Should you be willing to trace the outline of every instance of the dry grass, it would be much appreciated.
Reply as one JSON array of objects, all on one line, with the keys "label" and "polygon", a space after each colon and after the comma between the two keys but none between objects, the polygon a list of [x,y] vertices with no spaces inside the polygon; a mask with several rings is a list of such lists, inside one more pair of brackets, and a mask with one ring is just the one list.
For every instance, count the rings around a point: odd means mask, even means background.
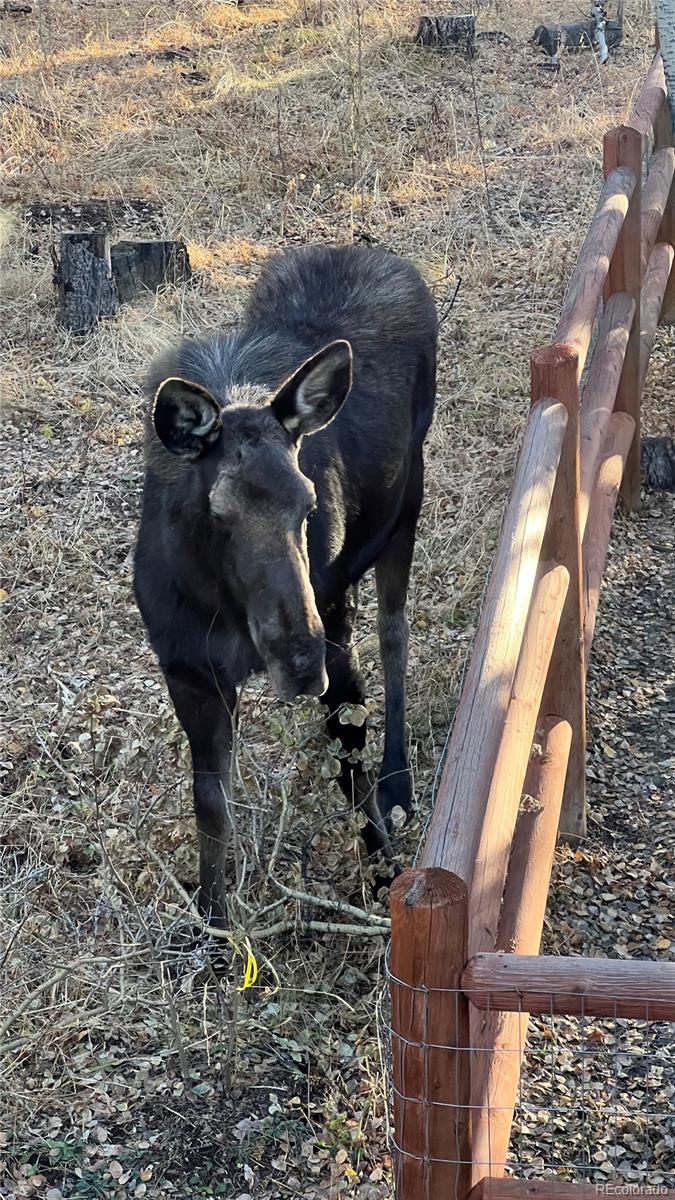
[{"label": "dry grass", "polygon": [[[419,808],[402,836],[401,854],[409,859],[419,839],[493,549],[526,411],[528,354],[554,326],[566,280],[597,192],[601,132],[626,114],[650,55],[649,13],[634,17],[625,46],[604,72],[589,55],[570,61],[557,79],[539,71],[525,38],[551,6],[497,5],[486,21],[515,37],[510,52],[488,47],[474,64],[417,51],[408,41],[419,7],[409,1],[283,0],[279,5],[198,3],[184,8],[43,0],[29,19],[3,17],[0,74],[6,195],[3,303],[9,447],[4,488],[7,558],[2,607],[10,662],[11,717],[1,750],[4,780],[2,910],[3,1011],[0,1020],[6,1106],[0,1195],[141,1196],[379,1197],[389,1195],[384,1088],[376,1004],[384,976],[382,937],[307,932],[302,922],[336,917],[286,897],[274,882],[329,899],[351,899],[377,917],[360,859],[358,825],[331,779],[335,763],[313,706],[280,707],[257,682],[246,692],[239,759],[239,873],[230,944],[216,974],[210,948],[195,944],[180,882],[195,880],[195,856],[185,748],[132,601],[129,563],[139,502],[142,374],[151,352],[176,332],[232,324],[264,256],[288,244],[367,237],[415,260],[442,304],[462,279],[457,305],[443,325],[438,413],[428,452],[428,489],[411,596],[410,744]],[[72,204],[94,197],[147,202],[146,228],[187,237],[198,284],[134,306],[81,341],[56,326],[48,248],[59,232],[46,218],[24,219],[25,204]],[[381,729],[381,691],[369,587],[359,630],[372,707],[374,758]],[[241,993],[249,936],[260,970],[257,985]],[[292,928],[272,937],[255,937],[252,929],[284,921]],[[655,425],[668,423],[666,389],[656,393]],[[119,236],[138,233],[130,211],[115,224]],[[480,111],[482,147],[475,122],[474,85]]]}]

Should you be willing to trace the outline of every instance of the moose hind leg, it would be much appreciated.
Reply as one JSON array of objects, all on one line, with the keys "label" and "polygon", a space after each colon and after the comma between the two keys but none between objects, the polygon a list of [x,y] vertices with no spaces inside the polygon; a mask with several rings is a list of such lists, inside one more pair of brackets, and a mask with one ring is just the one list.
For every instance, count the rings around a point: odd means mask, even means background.
[{"label": "moose hind leg", "polygon": [[165,668],[165,676],[178,718],[189,739],[193,768],[193,796],[199,843],[200,881],[199,906],[201,914],[213,924],[220,924],[224,920],[228,877],[226,869],[226,858],[232,831],[228,793],[230,782],[236,692],[233,688],[222,692],[210,675],[185,668]]},{"label": "moose hind leg", "polygon": [[378,784],[378,805],[385,819],[396,805],[408,813],[412,799],[412,786],[406,746],[406,676],[408,657],[409,627],[406,612],[407,591],[423,488],[423,463],[421,446],[413,458],[402,511],[394,535],[376,563],[375,567],[378,603],[378,629],[385,687],[385,736],[384,751]]},{"label": "moose hind leg", "polygon": [[[352,642],[354,624],[357,610],[358,590],[355,584],[323,615],[326,643],[326,663],[329,685],[321,700],[328,710],[327,727],[330,737],[338,740],[346,754],[363,751],[367,734],[365,721],[362,725],[340,723],[339,715],[341,706],[363,704],[366,696],[356,649]],[[369,856],[381,851],[388,859],[391,855],[391,847],[387,831],[378,808],[375,783],[359,762],[351,763],[346,756],[342,761],[340,785],[345,795],[364,811],[368,821],[362,835]]]}]

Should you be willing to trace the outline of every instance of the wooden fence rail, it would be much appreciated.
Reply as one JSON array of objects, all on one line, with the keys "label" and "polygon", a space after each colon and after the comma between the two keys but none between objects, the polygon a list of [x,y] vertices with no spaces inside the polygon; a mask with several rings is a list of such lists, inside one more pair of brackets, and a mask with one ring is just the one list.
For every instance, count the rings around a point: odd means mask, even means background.
[{"label": "wooden fence rail", "polygon": [[[470,1193],[471,1200],[597,1200],[598,1192],[596,1185],[570,1182],[554,1179],[538,1182],[530,1180],[493,1178],[482,1180]],[[659,1187],[658,1195],[665,1200],[675,1200],[675,1190]]]},{"label": "wooden fence rail", "polygon": [[483,822],[483,815],[499,745],[537,573],[567,422],[565,410],[560,403],[541,401],[530,414],[495,561],[438,790],[438,797],[421,856],[421,865],[439,865],[459,876],[469,887]]},{"label": "wooden fence rail", "polygon": [[486,1012],[495,1008],[503,1011],[652,1020],[675,1022],[675,962],[661,962],[594,959],[562,956],[554,957],[496,953],[484,953],[471,958],[462,973],[460,986],[473,1005]]},{"label": "wooden fence rail", "polygon": [[392,886],[391,1007],[396,1200],[504,1200],[552,1195],[575,1200],[589,1190],[583,1185],[501,1179],[507,1167],[511,1127],[530,1012],[675,1021],[675,964],[540,956],[539,950],[557,833],[582,837],[585,831],[585,681],[614,511],[620,489],[629,508],[640,503],[640,407],[657,323],[675,309],[673,270],[675,227],[675,153],[661,59],[656,53],[629,123],[608,132],[603,145],[604,186],[568,286],[553,343],[532,353],[532,407],[429,826],[415,870],[404,873]]}]

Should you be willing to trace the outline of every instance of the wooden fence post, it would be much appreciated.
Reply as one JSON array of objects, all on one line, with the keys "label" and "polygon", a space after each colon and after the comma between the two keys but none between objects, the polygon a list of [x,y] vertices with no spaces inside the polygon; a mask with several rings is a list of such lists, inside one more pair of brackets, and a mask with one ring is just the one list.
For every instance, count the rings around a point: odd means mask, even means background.
[{"label": "wooden fence post", "polygon": [[[658,240],[669,244],[675,248],[675,180],[673,180],[665,207],[662,221],[658,236]],[[673,129],[668,103],[662,106],[659,121],[659,126],[655,127],[654,142],[655,150],[661,147],[667,148],[675,145],[675,133]],[[672,270],[666,287],[660,319],[662,324],[675,324],[675,271]]]},{"label": "wooden fence post", "polygon": [[[667,94],[664,103],[660,105],[656,113],[653,124],[653,147],[654,151],[673,145],[673,128]],[[657,54],[660,50],[660,42],[657,25],[655,44]]]},{"label": "wooden fence post", "polygon": [[[521,812],[514,835],[496,948],[511,952],[535,954],[539,949],[555,847],[571,737],[569,724],[548,716],[543,722],[541,756],[530,761],[525,781],[525,792],[539,808],[534,812]],[[518,1094],[522,1052],[525,1048],[528,1020],[527,1013],[507,1013],[494,1011],[484,1013],[480,1026],[480,1044],[484,1049],[472,1062],[473,1136],[474,1184],[486,1175],[501,1176],[506,1171],[514,1108]],[[470,1012],[471,1023],[475,1027],[474,1012]]]},{"label": "wooden fence post", "polygon": [[459,989],[459,981],[468,956],[468,897],[465,882],[439,867],[407,871],[395,880],[390,890],[391,928],[391,1016],[394,1100],[396,1200],[466,1200],[471,1186],[469,1013],[467,999]]},{"label": "wooden fence post", "polygon": [[634,435],[634,425],[632,417],[624,413],[613,413],[608,424],[598,461],[598,471],[591,499],[589,516],[582,548],[584,603],[584,658],[587,669],[589,662],[603,577],[615,506],[626,461]]},{"label": "wooden fence post", "polygon": [[580,838],[586,834],[585,765],[586,742],[585,679],[583,643],[583,603],[579,501],[580,489],[579,396],[579,362],[577,350],[571,345],[555,344],[535,350],[531,360],[531,391],[533,404],[546,396],[562,402],[568,413],[567,430],[550,509],[548,526],[541,553],[541,560],[561,563],[569,571],[569,586],[542,701],[541,712],[558,716],[569,722],[572,730],[572,745],[569,759],[561,817],[560,833]]},{"label": "wooden fence post", "polygon": [[621,126],[607,132],[603,144],[603,169],[605,176],[618,167],[628,167],[635,173],[637,181],[610,265],[608,280],[608,293],[627,292],[635,301],[635,314],[626,352],[614,410],[627,413],[635,420],[635,433],[622,481],[621,494],[630,510],[638,510],[640,503],[640,414],[641,400],[640,377],[640,301],[642,277],[642,260],[641,256],[642,234],[641,200],[642,162],[644,151],[643,134],[630,126]]}]

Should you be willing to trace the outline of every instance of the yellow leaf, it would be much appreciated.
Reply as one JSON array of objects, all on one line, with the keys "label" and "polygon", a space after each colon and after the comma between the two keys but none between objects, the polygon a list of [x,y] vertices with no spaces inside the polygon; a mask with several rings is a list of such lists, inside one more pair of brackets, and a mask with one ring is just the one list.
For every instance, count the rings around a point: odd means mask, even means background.
[{"label": "yellow leaf", "polygon": [[1,588],[0,589],[0,603],[1,603],[8,598],[9,594],[5,589]]},{"label": "yellow leaf", "polygon": [[671,940],[663,936],[656,939],[655,944],[656,948],[662,950],[670,948],[671,944]]}]

